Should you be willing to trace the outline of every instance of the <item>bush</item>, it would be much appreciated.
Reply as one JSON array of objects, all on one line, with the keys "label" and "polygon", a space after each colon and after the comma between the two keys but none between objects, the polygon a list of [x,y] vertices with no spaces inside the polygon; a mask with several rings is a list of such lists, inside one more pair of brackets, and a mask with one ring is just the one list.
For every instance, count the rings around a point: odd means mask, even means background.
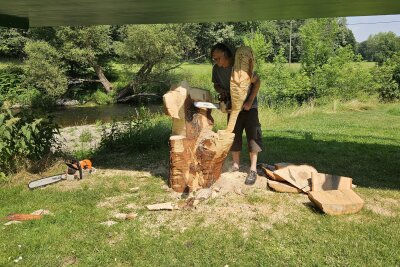
[{"label": "bush", "polygon": [[269,106],[282,105],[283,103],[294,102],[300,104],[310,99],[311,93],[310,79],[308,77],[303,71],[296,73],[291,72],[287,65],[287,61],[283,55],[283,50],[278,54],[275,58],[272,66],[266,68],[265,74],[261,72],[261,76],[263,85],[261,89],[260,96],[261,102],[267,102]]},{"label": "bush", "polygon": [[336,55],[328,59],[327,63],[320,68],[317,69],[312,77],[312,85],[315,89],[316,97],[334,97],[337,99],[349,100],[355,98],[360,94],[370,93],[371,95],[374,91],[373,88],[372,75],[368,69],[360,67],[361,57],[359,56],[355,56],[351,46],[338,48]]},{"label": "bush", "polygon": [[110,127],[106,127],[103,129],[102,138],[100,143],[99,152],[106,151],[108,153],[111,151],[122,151],[131,152],[136,151],[145,152],[150,150],[159,149],[168,144],[170,133],[170,124],[161,118],[155,118],[147,108],[140,108],[135,116],[128,122],[112,123]]},{"label": "bush", "polygon": [[0,115],[0,170],[5,174],[9,174],[15,172],[21,167],[26,167],[28,162],[34,163],[38,162],[44,157],[51,153],[51,149],[56,143],[55,134],[58,133],[58,126],[52,121],[51,117],[40,118],[27,112],[23,111],[14,116],[10,109],[2,108]]},{"label": "bush", "polygon": [[374,76],[375,86],[379,95],[380,100],[384,102],[390,102],[395,101],[400,99],[400,51],[391,58],[386,61],[383,65],[379,67],[379,66],[375,67],[373,78]]},{"label": "bush", "polygon": [[100,90],[98,90],[93,94],[92,99],[93,101],[98,104],[101,105],[109,104],[114,102],[113,96],[110,95]]}]

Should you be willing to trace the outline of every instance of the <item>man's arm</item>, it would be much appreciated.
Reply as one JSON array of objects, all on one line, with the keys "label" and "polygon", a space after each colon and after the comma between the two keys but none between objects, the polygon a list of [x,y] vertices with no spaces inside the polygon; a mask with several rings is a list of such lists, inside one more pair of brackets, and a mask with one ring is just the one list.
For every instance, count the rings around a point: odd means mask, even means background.
[{"label": "man's arm", "polygon": [[247,111],[251,109],[253,102],[258,93],[260,86],[260,80],[258,76],[259,75],[254,75],[251,82],[253,84],[251,85],[252,89],[251,94],[250,94],[248,99],[243,105],[243,109]]}]

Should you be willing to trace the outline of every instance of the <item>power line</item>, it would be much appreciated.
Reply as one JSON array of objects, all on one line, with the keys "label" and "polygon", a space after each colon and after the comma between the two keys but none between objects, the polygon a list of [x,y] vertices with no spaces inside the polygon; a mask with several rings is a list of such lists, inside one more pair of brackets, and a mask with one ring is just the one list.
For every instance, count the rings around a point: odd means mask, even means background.
[{"label": "power line", "polygon": [[368,22],[352,23],[349,24],[348,22],[346,25],[364,25],[379,24],[383,24],[396,23],[400,23],[400,21],[383,21],[381,22]]}]

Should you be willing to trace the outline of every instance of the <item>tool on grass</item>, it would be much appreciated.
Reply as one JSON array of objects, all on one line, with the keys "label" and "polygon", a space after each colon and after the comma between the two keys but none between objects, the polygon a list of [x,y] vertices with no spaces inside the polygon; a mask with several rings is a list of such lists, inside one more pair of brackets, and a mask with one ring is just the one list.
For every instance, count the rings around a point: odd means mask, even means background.
[{"label": "tool on grass", "polygon": [[33,189],[45,186],[59,182],[63,180],[67,180],[68,176],[73,176],[73,179],[81,180],[84,176],[84,171],[88,171],[89,175],[90,174],[96,170],[92,167],[92,163],[91,161],[87,159],[79,161],[74,159],[64,162],[67,166],[66,172],[32,181],[28,184],[28,189]]}]

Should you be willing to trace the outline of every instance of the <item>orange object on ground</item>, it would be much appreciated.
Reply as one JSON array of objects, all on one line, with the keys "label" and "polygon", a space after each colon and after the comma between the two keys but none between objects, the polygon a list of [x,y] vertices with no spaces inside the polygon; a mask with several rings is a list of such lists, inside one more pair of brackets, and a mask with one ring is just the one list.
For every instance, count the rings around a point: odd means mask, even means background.
[{"label": "orange object on ground", "polygon": [[38,220],[42,218],[42,215],[23,214],[11,214],[6,217],[7,220],[14,221],[25,221],[34,220]]},{"label": "orange object on ground", "polygon": [[85,170],[86,169],[91,170],[92,168],[92,162],[90,160],[86,159],[85,159],[81,161],[79,161],[79,163],[81,167],[81,168]]}]

